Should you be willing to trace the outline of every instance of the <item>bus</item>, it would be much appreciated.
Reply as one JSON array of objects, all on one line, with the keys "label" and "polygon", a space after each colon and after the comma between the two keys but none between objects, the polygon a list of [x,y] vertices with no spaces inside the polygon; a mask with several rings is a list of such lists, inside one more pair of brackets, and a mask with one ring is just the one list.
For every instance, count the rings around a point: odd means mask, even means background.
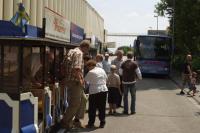
[{"label": "bus", "polygon": [[165,75],[169,75],[170,71],[171,64],[171,60],[173,56],[173,51],[172,38],[168,36],[154,35],[138,35],[134,43],[134,55],[135,59],[139,66],[141,70],[142,74],[148,74]]}]

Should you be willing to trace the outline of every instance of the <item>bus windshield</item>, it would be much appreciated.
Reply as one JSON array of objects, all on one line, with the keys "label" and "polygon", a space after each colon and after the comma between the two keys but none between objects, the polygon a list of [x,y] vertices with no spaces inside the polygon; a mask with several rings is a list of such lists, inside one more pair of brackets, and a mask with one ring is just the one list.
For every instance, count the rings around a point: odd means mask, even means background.
[{"label": "bus windshield", "polygon": [[140,59],[151,59],[166,60],[170,59],[171,49],[171,39],[168,37],[162,37],[146,36],[138,36],[136,46],[136,57]]}]

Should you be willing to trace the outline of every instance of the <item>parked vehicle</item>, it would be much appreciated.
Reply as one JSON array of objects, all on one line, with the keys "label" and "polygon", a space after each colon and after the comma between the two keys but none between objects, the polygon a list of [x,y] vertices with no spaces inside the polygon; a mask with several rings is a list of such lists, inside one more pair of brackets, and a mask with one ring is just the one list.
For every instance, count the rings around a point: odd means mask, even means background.
[{"label": "parked vehicle", "polygon": [[173,51],[172,38],[168,36],[154,35],[138,35],[134,43],[134,54],[135,58],[139,65],[142,73],[145,74],[154,74],[165,75],[169,75],[170,71],[171,64],[171,60],[173,56]]}]

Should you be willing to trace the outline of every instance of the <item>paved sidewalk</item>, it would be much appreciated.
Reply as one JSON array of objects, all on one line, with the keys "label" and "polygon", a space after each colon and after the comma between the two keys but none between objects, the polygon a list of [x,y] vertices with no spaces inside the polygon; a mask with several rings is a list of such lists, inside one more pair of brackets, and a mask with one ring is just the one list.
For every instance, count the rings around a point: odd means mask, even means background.
[{"label": "paved sidewalk", "polygon": [[[182,83],[181,77],[181,73],[173,72],[171,72],[170,77],[172,81],[176,83],[179,88],[180,88],[180,87]],[[199,105],[200,103],[200,83],[197,83],[196,88],[197,86],[197,93],[196,93],[194,97],[193,95],[193,99],[197,102],[198,102]],[[187,89],[187,86],[184,90],[186,97],[187,95],[188,87]]]}]

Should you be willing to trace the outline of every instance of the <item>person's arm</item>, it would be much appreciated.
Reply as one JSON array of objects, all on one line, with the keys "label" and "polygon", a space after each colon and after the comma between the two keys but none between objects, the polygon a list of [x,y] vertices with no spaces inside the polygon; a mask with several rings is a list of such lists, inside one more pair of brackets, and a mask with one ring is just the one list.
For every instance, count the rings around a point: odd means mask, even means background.
[{"label": "person's arm", "polygon": [[188,63],[187,68],[191,77],[192,74],[192,71],[190,65]]},{"label": "person's arm", "polygon": [[108,88],[110,84],[110,76],[109,74],[107,81],[106,82]]},{"label": "person's arm", "polygon": [[85,79],[85,81],[89,82],[90,85],[92,78],[93,80],[92,73],[91,72],[88,72],[84,79]]},{"label": "person's arm", "polygon": [[118,75],[117,80],[117,84],[120,95],[122,95],[122,94],[120,86],[121,84],[120,77]]},{"label": "person's arm", "polygon": [[135,71],[138,78],[138,79],[142,80],[142,75],[140,70],[138,66],[137,69]]},{"label": "person's arm", "polygon": [[119,71],[119,75],[122,76],[123,72],[124,63],[123,62],[120,66]]},{"label": "person's arm", "polygon": [[83,62],[83,54],[81,53],[75,53],[77,52],[73,53],[74,54],[73,57],[75,61],[74,66],[74,70],[73,71],[82,85],[84,85],[83,70],[82,72]]},{"label": "person's arm", "polygon": [[111,65],[115,65],[114,62],[114,60],[112,60],[111,63]]},{"label": "person's arm", "polygon": [[118,88],[120,88],[121,80],[120,82],[120,78],[121,77],[117,76],[117,84]]}]

